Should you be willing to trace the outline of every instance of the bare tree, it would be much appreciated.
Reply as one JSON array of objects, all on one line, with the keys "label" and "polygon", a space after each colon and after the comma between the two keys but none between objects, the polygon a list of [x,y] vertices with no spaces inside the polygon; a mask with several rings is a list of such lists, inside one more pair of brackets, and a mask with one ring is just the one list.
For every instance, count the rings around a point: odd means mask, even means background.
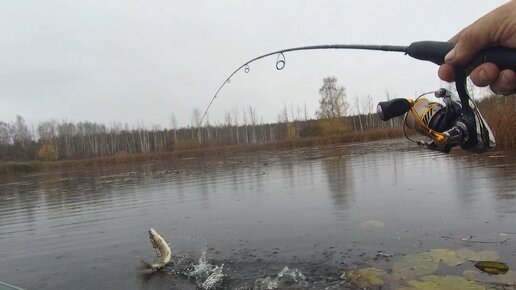
[{"label": "bare tree", "polygon": [[257,117],[256,113],[256,109],[252,106],[250,105],[248,108],[249,115],[251,126],[251,141],[252,143],[256,143],[257,142],[256,133]]},{"label": "bare tree", "polygon": [[240,144],[240,140],[239,125],[239,113],[238,109],[234,109],[233,111],[234,121],[236,134],[235,138],[236,137],[237,144]]},{"label": "bare tree", "polygon": [[373,116],[374,105],[372,101],[372,97],[368,94],[362,101],[362,108],[365,109],[366,119],[366,128],[369,129],[374,129]]},{"label": "bare tree", "polygon": [[197,139],[198,143],[201,143],[202,139],[201,130],[201,125],[202,113],[200,109],[199,108],[195,108],[192,112],[192,128],[193,126],[192,133],[192,138],[195,132],[197,132]]},{"label": "bare tree", "polygon": [[363,125],[361,117],[362,113],[360,109],[360,105],[359,98],[357,95],[355,98],[355,103],[357,114],[357,115],[359,122],[360,130],[362,133],[363,129]]},{"label": "bare tree", "polygon": [[319,109],[317,112],[317,116],[320,118],[339,118],[345,116],[347,111],[348,105],[345,100],[346,96],[345,89],[346,88],[337,86],[337,79],[334,77],[328,77],[323,79],[323,85],[320,89],[319,92],[321,96]]},{"label": "bare tree", "polygon": [[9,146],[10,146],[12,142],[11,133],[12,130],[10,125],[6,122],[4,122],[0,121],[0,155],[1,159],[5,159],[8,156],[9,152]]},{"label": "bare tree", "polygon": [[28,144],[29,141],[30,143],[31,138],[31,134],[25,120],[22,116],[18,115],[17,114],[16,119],[16,120],[12,127],[13,131],[13,139],[14,143],[17,143],[23,145],[21,146]]},{"label": "bare tree", "polygon": [[226,129],[226,137],[228,142],[232,142],[233,138],[232,129],[232,119],[231,112],[225,112],[224,117],[224,126]]},{"label": "bare tree", "polygon": [[174,113],[171,113],[171,118],[170,116],[171,123],[171,127],[174,133],[174,142],[177,142],[177,121]]}]

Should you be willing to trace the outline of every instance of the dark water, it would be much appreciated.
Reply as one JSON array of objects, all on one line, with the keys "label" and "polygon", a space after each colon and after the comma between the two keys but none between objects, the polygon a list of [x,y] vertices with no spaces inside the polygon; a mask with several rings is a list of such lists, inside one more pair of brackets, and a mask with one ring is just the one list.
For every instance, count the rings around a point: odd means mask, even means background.
[{"label": "dark water", "polygon": [[[268,276],[275,277],[285,266],[300,271],[305,277],[303,286],[317,289],[327,287],[352,289],[348,282],[338,278],[347,270],[369,265],[382,266],[401,255],[433,248],[458,248],[466,246],[497,251],[511,268],[516,268],[516,251],[513,240],[497,243],[501,233],[516,233],[516,158],[514,152],[492,152],[482,155],[466,154],[456,150],[449,155],[423,150],[401,140],[366,144],[275,152],[265,152],[204,160],[194,159],[129,168],[37,174],[0,179],[0,281],[31,289],[147,289],[152,288],[195,289],[197,282],[169,270],[151,275],[142,275],[137,268],[140,259],[152,260],[156,257],[146,234],[150,227],[157,228],[172,246],[175,261],[185,269],[206,251],[206,258],[214,265],[224,265],[224,288],[252,287]],[[371,220],[381,222],[384,226],[365,229],[360,223]],[[477,240],[496,242],[469,245],[459,239],[472,237]]]}]

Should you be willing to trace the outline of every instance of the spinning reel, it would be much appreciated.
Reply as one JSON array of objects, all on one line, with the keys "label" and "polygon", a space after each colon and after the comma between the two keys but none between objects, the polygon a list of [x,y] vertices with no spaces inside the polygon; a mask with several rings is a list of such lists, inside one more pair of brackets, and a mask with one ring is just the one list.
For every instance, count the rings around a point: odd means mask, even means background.
[{"label": "spinning reel", "polygon": [[[495,142],[494,137],[487,123],[481,115],[478,109],[468,94],[466,86],[466,72],[458,70],[456,74],[456,84],[458,97],[448,90],[442,88],[436,91],[423,94],[414,100],[409,99],[399,98],[384,102],[380,102],[377,107],[377,113],[381,120],[386,121],[392,118],[405,114],[404,122],[404,131],[406,138],[420,145],[424,145],[428,148],[447,153],[451,150],[451,148],[458,145],[464,149],[480,153],[487,151],[495,147]],[[406,131],[407,127],[430,138],[432,142],[426,142],[412,139],[407,135]],[[436,98],[441,99],[444,104],[430,101],[423,97],[433,93]]]}]

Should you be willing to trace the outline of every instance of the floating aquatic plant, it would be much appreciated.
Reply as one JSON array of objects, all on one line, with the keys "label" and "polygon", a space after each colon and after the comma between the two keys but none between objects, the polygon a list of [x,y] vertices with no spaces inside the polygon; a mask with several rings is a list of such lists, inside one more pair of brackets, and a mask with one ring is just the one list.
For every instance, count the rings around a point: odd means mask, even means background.
[{"label": "floating aquatic plant", "polygon": [[468,280],[464,277],[460,276],[450,275],[442,276],[430,275],[419,278],[421,280],[412,280],[407,283],[411,286],[398,289],[401,290],[485,290],[485,286],[475,281]]},{"label": "floating aquatic plant", "polygon": [[436,263],[430,252],[423,252],[404,256],[401,261],[394,263],[392,270],[394,276],[400,279],[406,280],[415,278],[421,276],[430,274],[434,272],[438,269],[438,263]]},{"label": "floating aquatic plant", "polygon": [[[390,289],[409,290],[471,290],[484,289],[490,285],[516,287],[516,271],[510,271],[506,263],[496,261],[499,257],[497,252],[486,250],[476,251],[464,248],[455,251],[451,249],[433,249],[423,252],[406,255],[393,264],[388,276],[384,270],[372,267],[359,269],[348,272],[346,276],[351,282],[360,287],[371,287],[386,286]],[[434,274],[441,264],[452,268],[463,264],[462,268],[475,266],[478,270],[470,270],[464,271],[464,276],[448,275],[442,276]]]},{"label": "floating aquatic plant", "polygon": [[375,286],[380,286],[384,284],[383,278],[386,274],[384,270],[372,267],[367,267],[369,268],[364,268],[351,271],[347,273],[347,277],[351,282],[360,287]]}]

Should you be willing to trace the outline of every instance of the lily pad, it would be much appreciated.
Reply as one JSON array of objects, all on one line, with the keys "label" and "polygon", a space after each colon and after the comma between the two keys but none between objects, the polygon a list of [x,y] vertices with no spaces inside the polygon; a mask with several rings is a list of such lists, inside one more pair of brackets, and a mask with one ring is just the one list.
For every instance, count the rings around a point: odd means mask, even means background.
[{"label": "lily pad", "polygon": [[505,274],[508,272],[509,268],[506,264],[501,262],[495,261],[478,261],[474,266],[480,270],[490,274],[496,275]]},{"label": "lily pad", "polygon": [[404,256],[401,261],[394,263],[392,268],[394,276],[400,279],[405,279],[403,280],[412,279],[421,276],[427,275],[432,273],[436,271],[439,265],[435,263],[429,252],[424,252],[420,253],[409,255]]},{"label": "lily pad", "polygon": [[360,227],[365,229],[369,229],[378,228],[384,227],[384,223],[383,223],[379,221],[373,220],[367,220],[369,221],[364,221],[360,223]]},{"label": "lily pad", "polygon": [[477,252],[467,248],[463,248],[456,251],[458,257],[459,257],[465,260],[476,261],[486,261],[484,260],[494,261],[499,259],[499,256],[497,252],[492,251],[488,250],[484,250]]},{"label": "lily pad", "polygon": [[516,271],[509,270],[505,275],[495,276],[498,282],[501,283],[516,285]]},{"label": "lily pad", "polygon": [[479,271],[469,270],[465,270],[463,273],[463,275],[466,279],[471,281],[475,281],[479,280],[477,276],[478,272]]},{"label": "lily pad", "polygon": [[420,290],[484,290],[485,286],[477,282],[469,280],[463,277],[451,275],[443,276],[430,275],[419,278],[421,281],[416,280],[412,280],[407,283],[413,288],[411,289]]},{"label": "lily pad", "polygon": [[348,272],[347,277],[349,277],[349,280],[361,288],[371,286],[382,286],[384,283],[382,277],[386,275],[385,271],[372,267],[364,268]]},{"label": "lily pad", "polygon": [[434,263],[437,263],[442,262],[447,265],[453,267],[461,264],[465,262],[465,259],[459,257],[455,251],[448,249],[432,249],[431,251],[430,249],[430,254]]},{"label": "lily pad", "polygon": [[509,270],[506,274],[502,275],[491,275],[487,273],[474,270],[467,270],[462,273],[466,279],[475,281],[488,284],[509,285],[516,285],[516,271]]}]

